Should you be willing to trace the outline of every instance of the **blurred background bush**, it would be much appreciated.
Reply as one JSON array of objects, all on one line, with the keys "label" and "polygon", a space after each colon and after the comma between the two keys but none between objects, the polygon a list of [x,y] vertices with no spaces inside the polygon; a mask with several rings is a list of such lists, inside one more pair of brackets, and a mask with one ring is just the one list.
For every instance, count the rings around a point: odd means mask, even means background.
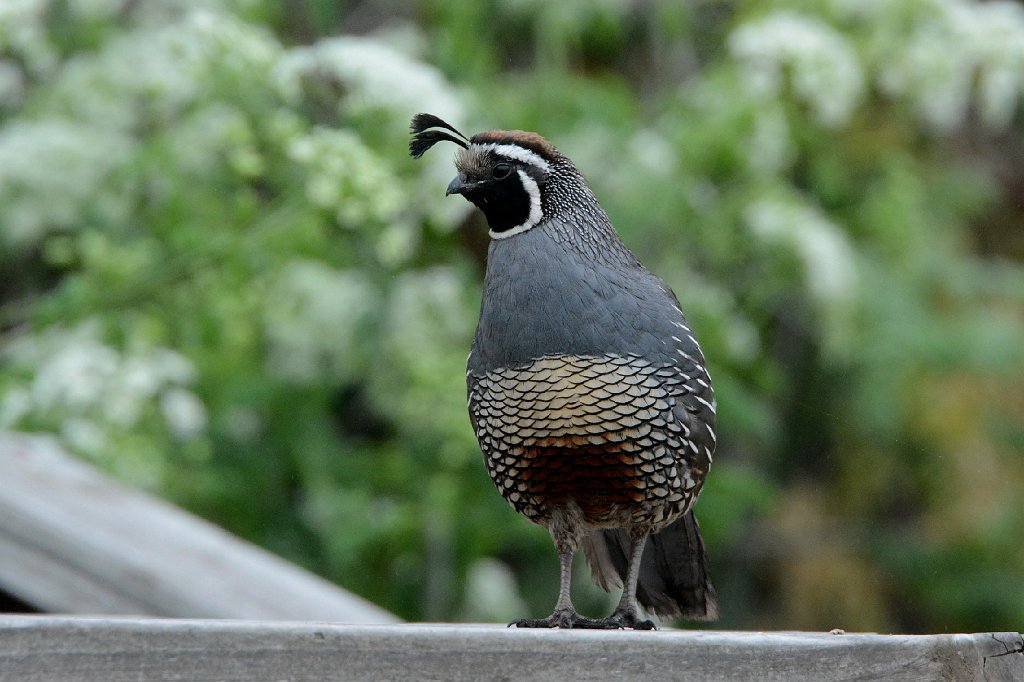
[{"label": "blurred background bush", "polygon": [[[0,429],[53,432],[73,451],[135,485],[156,492],[413,620],[501,619],[546,613],[557,589],[556,561],[546,534],[511,511],[491,487],[465,415],[464,364],[478,306],[487,230],[465,202],[442,197],[454,169],[443,147],[416,163],[407,156],[407,121],[419,110],[441,115],[468,133],[495,127],[537,129],[577,161],[628,244],[674,287],[706,349],[720,404],[719,454],[697,509],[710,549],[726,628],[847,629],[918,632],[1018,629],[1024,615],[1024,146],[1024,10],[1018,3],[956,0],[543,1],[127,0],[7,0],[0,13]],[[577,600],[596,616],[612,602],[593,587]]]}]

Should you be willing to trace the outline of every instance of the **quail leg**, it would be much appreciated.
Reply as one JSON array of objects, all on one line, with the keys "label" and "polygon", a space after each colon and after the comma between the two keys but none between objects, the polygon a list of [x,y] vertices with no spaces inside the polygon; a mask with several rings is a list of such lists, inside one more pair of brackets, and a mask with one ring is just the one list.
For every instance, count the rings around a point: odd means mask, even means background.
[{"label": "quail leg", "polygon": [[621,598],[614,612],[608,617],[597,622],[604,624],[600,627],[621,629],[626,628],[638,630],[651,630],[656,629],[654,623],[649,620],[640,620],[636,597],[636,592],[643,551],[646,544],[648,535],[644,533],[641,537],[633,539],[632,552],[626,580]]},{"label": "quail leg", "polygon": [[615,629],[621,626],[610,623],[608,619],[593,619],[582,616],[576,611],[571,601],[570,594],[572,563],[574,551],[569,549],[559,551],[559,556],[561,567],[559,596],[553,613],[545,619],[520,619],[509,623],[509,627],[526,628],[603,629]]}]

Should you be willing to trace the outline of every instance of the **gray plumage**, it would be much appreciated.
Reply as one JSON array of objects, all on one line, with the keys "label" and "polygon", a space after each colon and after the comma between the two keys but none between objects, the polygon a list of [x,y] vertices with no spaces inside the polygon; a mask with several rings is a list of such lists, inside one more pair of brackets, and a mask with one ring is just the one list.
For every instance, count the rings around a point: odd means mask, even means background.
[{"label": "gray plumage", "polygon": [[[490,474],[499,491],[516,510],[549,530],[562,562],[562,585],[554,613],[546,619],[515,621],[520,627],[654,627],[638,617],[636,599],[647,610],[664,616],[711,620],[717,616],[716,594],[708,578],[707,559],[692,508],[710,467],[715,445],[715,401],[703,354],[670,288],[642,266],[621,240],[573,163],[534,133],[490,130],[464,141],[429,129],[428,123],[462,135],[439,119],[416,117],[411,151],[417,156],[442,138],[461,145],[455,164],[459,172],[447,192],[462,194],[485,212],[491,232],[480,319],[468,363],[467,379],[470,417]],[[608,590],[624,585],[623,596],[613,616],[594,620],[579,615],[572,606],[569,591],[571,558],[582,546],[598,584]]]}]

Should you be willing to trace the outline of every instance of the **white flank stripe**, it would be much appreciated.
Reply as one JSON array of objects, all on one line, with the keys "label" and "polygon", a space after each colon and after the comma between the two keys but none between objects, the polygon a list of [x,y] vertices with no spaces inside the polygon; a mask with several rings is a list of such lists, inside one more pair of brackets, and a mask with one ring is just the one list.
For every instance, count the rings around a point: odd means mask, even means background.
[{"label": "white flank stripe", "polygon": [[538,224],[542,218],[541,199],[539,187],[534,179],[524,171],[520,169],[517,172],[521,180],[523,187],[530,196],[530,212],[526,222],[509,230],[501,232],[488,231],[491,239],[504,239],[525,232]]},{"label": "white flank stripe", "polygon": [[695,395],[694,398],[701,403],[707,407],[713,414],[717,414],[715,405],[711,403],[699,396]]}]

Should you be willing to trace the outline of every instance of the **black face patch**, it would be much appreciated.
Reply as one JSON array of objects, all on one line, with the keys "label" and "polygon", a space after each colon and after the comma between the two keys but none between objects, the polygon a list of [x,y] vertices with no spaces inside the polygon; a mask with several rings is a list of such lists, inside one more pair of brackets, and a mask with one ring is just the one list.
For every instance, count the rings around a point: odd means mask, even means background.
[{"label": "black face patch", "polygon": [[481,183],[463,192],[464,196],[478,207],[485,215],[490,230],[495,233],[502,233],[524,224],[530,217],[531,198],[524,186],[514,165],[512,171],[502,179],[492,179]]}]

